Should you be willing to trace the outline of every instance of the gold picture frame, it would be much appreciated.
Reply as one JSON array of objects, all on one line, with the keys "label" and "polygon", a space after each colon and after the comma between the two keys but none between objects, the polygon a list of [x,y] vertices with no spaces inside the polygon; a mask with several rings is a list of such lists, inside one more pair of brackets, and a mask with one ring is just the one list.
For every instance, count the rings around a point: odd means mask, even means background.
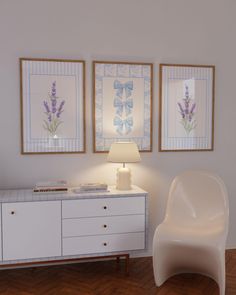
[{"label": "gold picture frame", "polygon": [[160,80],[159,89],[160,100],[159,101],[159,152],[182,151],[212,151],[214,146],[214,115],[215,93],[215,65],[199,65],[177,64],[160,64],[159,71]]},{"label": "gold picture frame", "polygon": [[29,58],[20,58],[20,89],[21,111],[21,154],[54,154],[77,153],[85,153],[85,65],[85,61],[81,60],[59,59]]},{"label": "gold picture frame", "polygon": [[105,61],[93,61],[93,151],[96,153],[108,152],[111,144],[116,141],[135,141],[141,152],[152,152],[152,109],[153,77],[153,63],[129,62]]}]

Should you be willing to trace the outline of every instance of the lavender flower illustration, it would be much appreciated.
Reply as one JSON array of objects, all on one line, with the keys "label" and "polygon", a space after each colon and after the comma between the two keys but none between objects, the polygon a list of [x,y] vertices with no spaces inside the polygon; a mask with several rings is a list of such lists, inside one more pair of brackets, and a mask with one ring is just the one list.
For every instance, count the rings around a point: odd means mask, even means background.
[{"label": "lavender flower illustration", "polygon": [[65,104],[65,100],[62,100],[59,104],[59,97],[56,96],[56,81],[54,81],[51,87],[51,91],[48,96],[49,96],[49,99],[43,101],[44,112],[46,116],[46,118],[44,121],[43,128],[49,132],[50,136],[55,137],[58,128],[63,122],[60,117],[61,117],[62,112],[64,111],[63,108]]},{"label": "lavender flower illustration", "polygon": [[196,104],[190,97],[189,93],[189,89],[187,85],[185,87],[185,96],[182,100],[184,101],[182,103],[180,102],[177,103],[179,108],[179,111],[181,115],[181,119],[182,118],[180,122],[183,126],[186,132],[187,136],[189,136],[191,132],[191,131],[195,129],[197,125],[196,119],[194,118],[196,106]]}]

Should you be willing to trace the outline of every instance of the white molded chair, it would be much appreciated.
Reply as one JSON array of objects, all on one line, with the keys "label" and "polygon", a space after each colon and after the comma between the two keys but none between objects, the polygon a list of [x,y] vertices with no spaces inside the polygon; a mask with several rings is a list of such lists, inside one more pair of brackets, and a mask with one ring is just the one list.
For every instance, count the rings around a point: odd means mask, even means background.
[{"label": "white molded chair", "polygon": [[205,171],[187,171],[174,178],[170,188],[165,219],[157,228],[154,235],[153,246],[153,264],[155,281],[157,286],[161,285],[171,276],[181,273],[191,272],[204,274],[212,278],[218,283],[221,295],[225,295],[225,246],[228,229],[229,210],[228,205],[228,199],[226,187],[220,177],[212,173]]}]

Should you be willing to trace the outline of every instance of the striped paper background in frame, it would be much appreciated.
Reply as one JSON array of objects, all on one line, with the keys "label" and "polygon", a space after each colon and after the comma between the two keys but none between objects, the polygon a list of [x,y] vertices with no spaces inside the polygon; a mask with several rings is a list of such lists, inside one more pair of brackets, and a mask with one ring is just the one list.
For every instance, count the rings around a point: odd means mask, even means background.
[{"label": "striped paper background in frame", "polygon": [[21,97],[21,154],[61,153],[81,153],[85,152],[85,79],[84,75],[85,69],[85,62],[80,60],[39,59],[24,58],[20,58]]},{"label": "striped paper background in frame", "polygon": [[214,83],[215,67],[211,65],[184,65],[160,64],[160,96],[159,119],[159,151],[212,151],[214,139]]}]

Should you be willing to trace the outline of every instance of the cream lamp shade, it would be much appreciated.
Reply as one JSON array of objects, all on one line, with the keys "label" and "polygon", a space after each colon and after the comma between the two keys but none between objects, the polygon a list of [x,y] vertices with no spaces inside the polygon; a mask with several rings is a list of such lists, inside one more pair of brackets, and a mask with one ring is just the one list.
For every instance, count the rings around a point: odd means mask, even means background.
[{"label": "cream lamp shade", "polygon": [[130,163],[139,162],[142,160],[141,159],[137,145],[133,142],[116,142],[111,145],[108,156],[107,160],[110,162],[117,163],[123,163],[123,167],[117,169],[117,179],[116,188],[120,190],[130,190],[131,188],[131,173],[130,169],[125,167],[125,163]]},{"label": "cream lamp shade", "polygon": [[127,163],[140,162],[141,160],[139,152],[137,145],[133,142],[115,142],[114,144],[113,142],[110,148],[107,160],[110,162],[119,163]]}]

